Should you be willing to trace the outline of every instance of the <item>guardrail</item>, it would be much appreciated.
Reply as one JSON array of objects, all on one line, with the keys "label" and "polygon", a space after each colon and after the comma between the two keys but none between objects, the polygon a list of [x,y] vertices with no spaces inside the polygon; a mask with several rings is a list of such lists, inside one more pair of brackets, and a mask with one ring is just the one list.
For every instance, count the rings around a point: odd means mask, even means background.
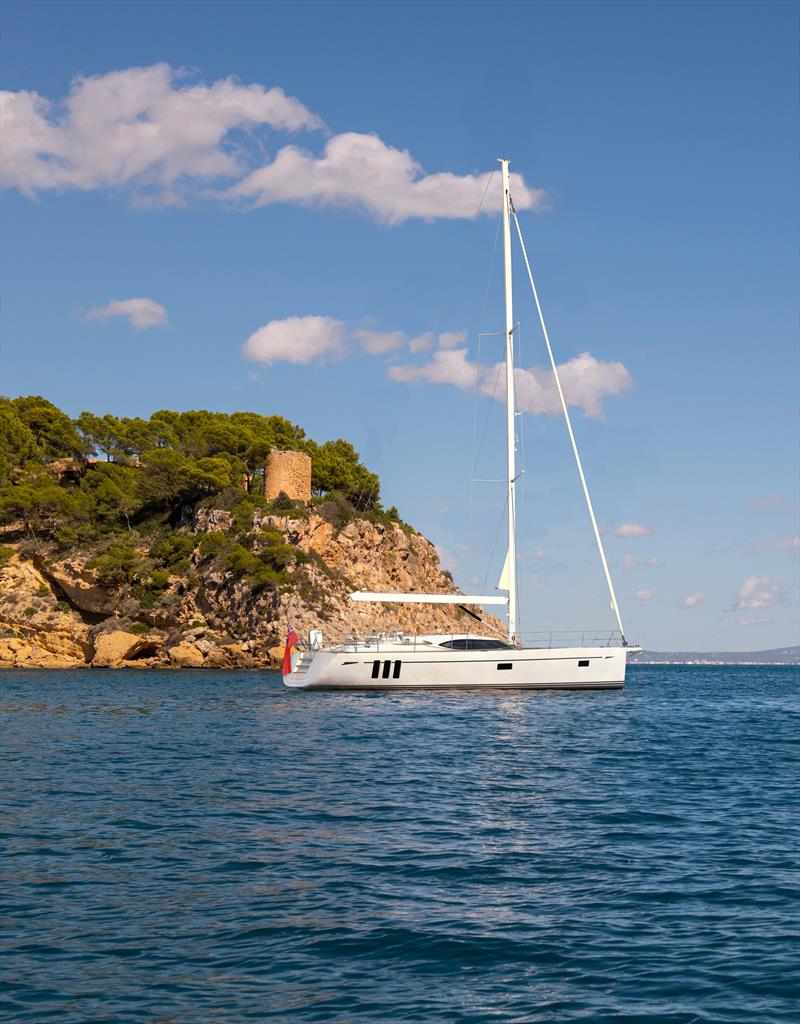
[{"label": "guardrail", "polygon": [[[414,651],[436,648],[443,643],[466,639],[478,641],[485,640],[503,644],[505,639],[497,636],[459,633],[449,634],[427,634],[436,637],[435,645],[423,636],[408,634],[398,630],[369,634],[355,634],[336,637],[322,636],[322,646],[340,652],[368,651],[378,653],[389,650],[407,650]],[[591,647],[622,647],[622,637],[618,630],[599,630],[547,631],[525,632],[519,635],[520,647],[540,649]],[[465,648],[456,648],[476,651],[483,649],[476,645]],[[502,645],[484,649],[502,651]]]},{"label": "guardrail", "polygon": [[619,630],[599,629],[588,630],[524,632],[519,635],[524,647],[558,648],[563,647],[615,647],[622,646],[622,635]]}]

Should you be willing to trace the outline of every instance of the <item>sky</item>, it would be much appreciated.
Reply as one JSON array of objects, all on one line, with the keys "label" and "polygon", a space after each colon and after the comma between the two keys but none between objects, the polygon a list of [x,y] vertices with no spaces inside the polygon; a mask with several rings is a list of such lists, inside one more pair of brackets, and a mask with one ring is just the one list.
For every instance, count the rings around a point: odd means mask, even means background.
[{"label": "sky", "polygon": [[[798,643],[798,487],[800,280],[798,4],[791,3],[86,3],[5,1],[0,10],[3,103],[0,250],[0,389],[5,395],[41,394],[68,411],[147,416],[157,409],[249,410],[288,417],[318,441],[345,436],[381,476],[383,501],[435,542],[461,589],[495,588],[503,558],[503,488],[470,480],[500,478],[504,468],[503,393],[495,387],[502,343],[502,269],[496,258],[500,155],[511,159],[512,188],[630,641],[661,650],[763,649]],[[520,615],[522,632],[612,629],[614,620],[519,254],[514,271],[520,451]]]}]

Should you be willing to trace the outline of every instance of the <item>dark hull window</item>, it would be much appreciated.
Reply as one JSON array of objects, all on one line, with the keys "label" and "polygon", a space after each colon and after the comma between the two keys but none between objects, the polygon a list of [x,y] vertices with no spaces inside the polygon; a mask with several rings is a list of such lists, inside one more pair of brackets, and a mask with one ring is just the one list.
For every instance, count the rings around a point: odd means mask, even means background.
[{"label": "dark hull window", "polygon": [[372,678],[378,678],[380,670],[380,666],[381,664],[379,660],[375,660],[373,663],[372,672]]},{"label": "dark hull window", "polygon": [[399,660],[394,661],[393,678],[399,678],[401,669],[402,662]]},{"label": "dark hull window", "polygon": [[454,650],[505,650],[509,649],[509,645],[503,641],[486,638],[461,638],[441,643],[441,647]]},{"label": "dark hull window", "polygon": [[588,667],[589,665],[589,660],[579,660],[578,662],[578,666],[581,667]]},{"label": "dark hull window", "polygon": [[497,663],[497,670],[511,670],[513,666],[512,663]]}]

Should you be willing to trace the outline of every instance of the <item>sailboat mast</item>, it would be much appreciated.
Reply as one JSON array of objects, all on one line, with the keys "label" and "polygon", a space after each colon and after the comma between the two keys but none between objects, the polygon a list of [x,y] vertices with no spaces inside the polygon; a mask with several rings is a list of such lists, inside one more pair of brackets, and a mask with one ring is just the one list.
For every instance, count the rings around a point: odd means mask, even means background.
[{"label": "sailboat mast", "polygon": [[502,175],[502,207],[503,231],[506,361],[507,456],[508,464],[507,470],[508,550],[507,558],[508,612],[508,638],[511,643],[516,641],[517,611],[515,493],[516,471],[515,402],[513,343],[514,328],[513,315],[510,214],[509,163],[508,159],[500,159]]}]

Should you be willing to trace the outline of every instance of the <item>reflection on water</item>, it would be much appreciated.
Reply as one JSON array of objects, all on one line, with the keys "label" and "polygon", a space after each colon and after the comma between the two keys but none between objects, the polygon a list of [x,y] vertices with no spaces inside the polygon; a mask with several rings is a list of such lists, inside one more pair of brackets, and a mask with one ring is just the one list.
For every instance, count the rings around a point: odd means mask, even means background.
[{"label": "reflection on water", "polygon": [[137,672],[3,673],[1,684],[3,769],[0,788],[4,909],[0,922],[4,969],[0,1010],[9,1021],[61,1021],[524,1022],[793,1022],[797,825],[797,678],[793,670],[776,668],[634,668],[625,692],[574,694],[312,694],[285,691],[276,674]]}]

